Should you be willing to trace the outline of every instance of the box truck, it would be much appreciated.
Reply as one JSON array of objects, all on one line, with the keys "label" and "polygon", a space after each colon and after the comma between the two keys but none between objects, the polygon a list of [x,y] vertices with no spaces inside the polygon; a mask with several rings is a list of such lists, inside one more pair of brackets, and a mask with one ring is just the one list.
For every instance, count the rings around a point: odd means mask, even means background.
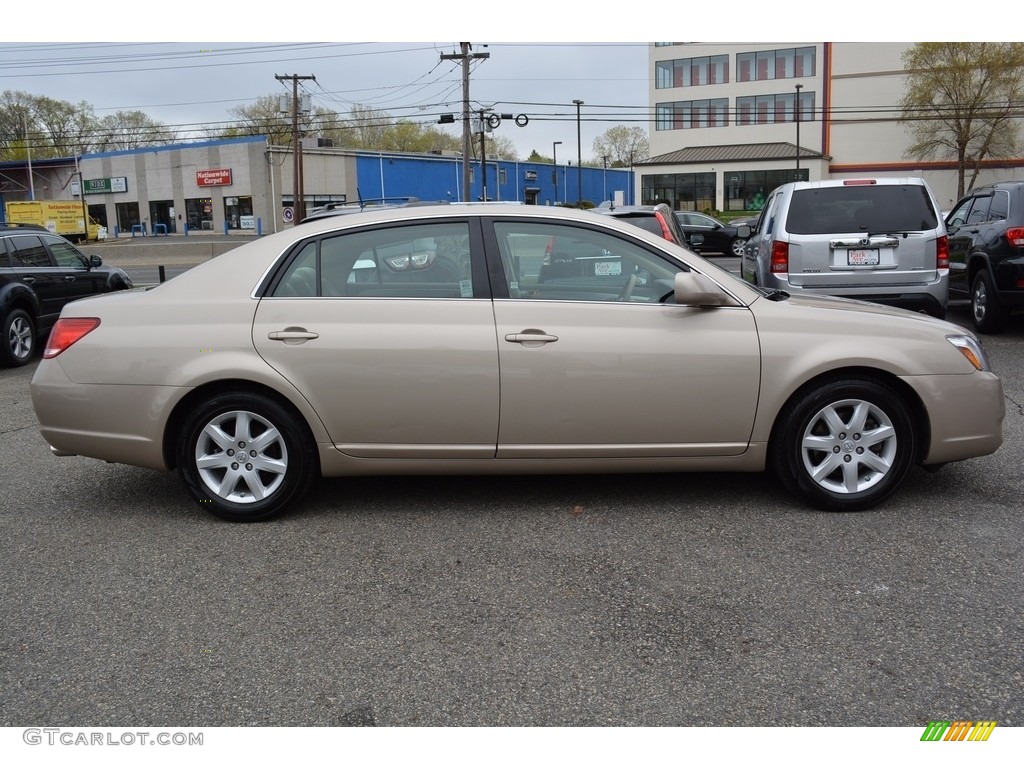
[{"label": "box truck", "polygon": [[[6,203],[6,219],[9,224],[29,224],[43,227],[51,232],[61,235],[73,241],[80,241],[86,238],[84,219],[85,209],[80,201],[19,201]],[[90,218],[88,230],[88,240],[97,240],[106,238],[106,229]]]}]

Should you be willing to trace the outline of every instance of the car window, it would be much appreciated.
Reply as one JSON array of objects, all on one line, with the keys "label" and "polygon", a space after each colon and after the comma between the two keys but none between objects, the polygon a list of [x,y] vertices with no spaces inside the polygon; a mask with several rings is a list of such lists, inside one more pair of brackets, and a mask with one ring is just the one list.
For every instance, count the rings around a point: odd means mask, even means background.
[{"label": "car window", "polygon": [[657,302],[673,290],[675,273],[685,270],[685,266],[650,251],[635,243],[608,233],[555,223],[499,222],[493,224],[510,296],[516,298],[564,301],[627,301],[643,303]]},{"label": "car window", "polygon": [[960,227],[966,222],[970,212],[971,207],[974,202],[974,198],[967,198],[959,203],[947,217],[947,222],[949,226]]},{"label": "car window", "polygon": [[32,235],[18,235],[10,238],[8,243],[11,247],[11,257],[12,265],[16,267],[48,267],[52,264],[45,248],[38,236]]},{"label": "car window", "polygon": [[793,192],[785,229],[792,234],[815,235],[843,232],[879,233],[930,230],[938,226],[938,218],[925,186],[918,184],[873,184],[797,189]]},{"label": "car window", "polygon": [[471,266],[468,225],[462,222],[390,227],[326,236],[304,244],[294,257],[271,293],[276,297],[315,297],[471,298],[474,294]]},{"label": "car window", "polygon": [[1004,190],[996,190],[993,195],[987,219],[989,221],[999,221],[1007,219],[1009,215],[1009,193]]},{"label": "car window", "polygon": [[975,198],[975,199],[966,220],[966,224],[979,224],[988,220],[988,214],[992,196],[990,195],[985,195]]},{"label": "car window", "polygon": [[87,264],[87,260],[72,244],[61,238],[43,235],[43,239],[49,247],[54,258],[59,266],[68,267],[83,268]]}]

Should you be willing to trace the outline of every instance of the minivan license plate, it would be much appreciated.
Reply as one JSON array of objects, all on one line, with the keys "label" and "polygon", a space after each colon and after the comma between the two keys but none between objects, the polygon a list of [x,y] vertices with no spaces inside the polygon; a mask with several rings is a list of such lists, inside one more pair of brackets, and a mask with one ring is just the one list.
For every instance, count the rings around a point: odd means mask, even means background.
[{"label": "minivan license plate", "polygon": [[865,250],[848,250],[848,265],[853,266],[870,266],[879,265],[880,261],[879,253],[879,249],[869,249]]}]

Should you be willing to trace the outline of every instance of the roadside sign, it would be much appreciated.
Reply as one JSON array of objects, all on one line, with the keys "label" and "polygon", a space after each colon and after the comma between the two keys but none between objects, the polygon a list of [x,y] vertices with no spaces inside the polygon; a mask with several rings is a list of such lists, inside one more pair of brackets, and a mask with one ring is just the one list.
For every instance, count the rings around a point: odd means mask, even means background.
[{"label": "roadside sign", "polygon": [[282,218],[285,223],[292,223],[294,219],[294,207],[284,207],[282,213]]}]

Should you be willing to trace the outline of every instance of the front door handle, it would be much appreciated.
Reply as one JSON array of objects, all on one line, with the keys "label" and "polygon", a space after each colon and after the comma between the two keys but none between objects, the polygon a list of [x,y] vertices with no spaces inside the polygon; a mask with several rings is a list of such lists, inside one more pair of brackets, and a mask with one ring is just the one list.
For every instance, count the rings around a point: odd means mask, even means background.
[{"label": "front door handle", "polygon": [[268,333],[268,339],[272,340],[281,341],[287,344],[299,344],[319,338],[319,334],[307,330],[299,327],[289,327],[280,331],[272,331]]},{"label": "front door handle", "polygon": [[547,334],[542,331],[535,329],[526,329],[518,333],[506,334],[504,338],[507,342],[518,343],[529,347],[538,346],[558,341],[558,336]]}]

